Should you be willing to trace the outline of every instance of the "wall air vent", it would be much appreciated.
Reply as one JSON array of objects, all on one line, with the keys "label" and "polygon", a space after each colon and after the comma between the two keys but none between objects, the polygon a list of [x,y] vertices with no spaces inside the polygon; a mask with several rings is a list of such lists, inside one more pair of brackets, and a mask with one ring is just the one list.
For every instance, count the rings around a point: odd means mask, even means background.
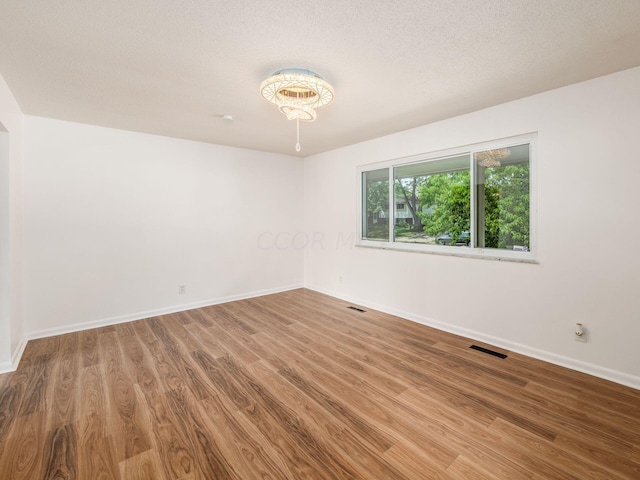
[{"label": "wall air vent", "polygon": [[470,348],[484,353],[498,357],[502,359],[507,358],[507,355],[475,345],[471,345]]}]

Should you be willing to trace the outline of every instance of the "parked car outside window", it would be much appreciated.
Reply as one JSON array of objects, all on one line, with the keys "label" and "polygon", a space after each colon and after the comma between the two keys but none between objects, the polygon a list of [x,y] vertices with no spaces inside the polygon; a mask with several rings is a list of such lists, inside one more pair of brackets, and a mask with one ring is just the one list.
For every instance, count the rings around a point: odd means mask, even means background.
[{"label": "parked car outside window", "polygon": [[451,244],[458,246],[466,245],[467,247],[470,243],[470,231],[463,231],[455,240],[452,244],[453,237],[450,233],[443,234],[436,237],[436,243],[442,245],[449,245]]}]

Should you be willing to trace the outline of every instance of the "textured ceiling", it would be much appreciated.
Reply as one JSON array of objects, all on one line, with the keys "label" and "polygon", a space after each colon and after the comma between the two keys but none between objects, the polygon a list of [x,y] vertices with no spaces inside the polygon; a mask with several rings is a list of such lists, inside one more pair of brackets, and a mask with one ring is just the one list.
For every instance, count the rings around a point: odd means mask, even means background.
[{"label": "textured ceiling", "polygon": [[[321,1],[175,0],[0,0],[0,71],[26,114],[35,115],[265,151],[295,154],[295,125],[259,96],[258,84],[278,68],[305,67],[322,74],[335,87],[336,99],[330,106],[319,108],[317,122],[300,125],[303,156],[369,139],[587,79],[640,65],[640,0],[327,0]],[[222,121],[222,114],[233,114],[233,122]]]}]

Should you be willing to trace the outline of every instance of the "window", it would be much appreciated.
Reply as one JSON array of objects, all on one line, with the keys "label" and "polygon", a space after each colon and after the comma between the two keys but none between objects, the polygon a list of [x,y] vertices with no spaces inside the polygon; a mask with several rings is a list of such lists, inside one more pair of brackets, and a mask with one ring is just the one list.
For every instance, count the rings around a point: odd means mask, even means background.
[{"label": "window", "polygon": [[477,166],[475,186],[476,190],[477,238],[477,247],[503,249],[515,251],[528,251],[530,247],[530,189],[529,144],[474,153],[474,158]]},{"label": "window", "polygon": [[367,240],[388,241],[389,239],[388,233],[389,203],[389,186],[388,169],[363,172],[362,177],[363,204],[362,225],[362,238]]},{"label": "window", "polygon": [[362,167],[362,230],[359,245],[433,252],[522,259],[532,259],[531,231],[532,203],[530,166],[534,136],[525,136],[509,141],[495,142],[444,152],[438,155],[426,155],[408,160],[386,162],[385,168],[369,169]]},{"label": "window", "polygon": [[394,238],[396,242],[432,244],[460,244],[464,231],[468,236],[470,228],[470,168],[469,155],[461,156],[402,166],[393,168],[394,182],[394,193],[397,198],[405,199],[411,219],[410,223],[395,223]]}]

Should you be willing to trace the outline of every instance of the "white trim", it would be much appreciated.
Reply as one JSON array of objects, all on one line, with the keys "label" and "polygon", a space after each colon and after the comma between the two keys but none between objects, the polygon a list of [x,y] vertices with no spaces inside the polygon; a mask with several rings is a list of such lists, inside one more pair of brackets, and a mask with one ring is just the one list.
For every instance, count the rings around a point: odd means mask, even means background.
[{"label": "white trim", "polygon": [[310,285],[305,285],[305,288],[363,306],[396,316],[443,331],[463,336],[474,340],[480,341],[500,347],[516,353],[531,357],[553,364],[591,375],[636,389],[640,390],[640,377],[593,364],[532,347],[501,338],[457,326],[405,311],[387,307],[371,302]]},{"label": "white trim", "polygon": [[[393,244],[395,241],[395,190],[394,169],[389,167],[388,172],[388,182],[389,197],[388,199],[389,205],[388,212],[389,210],[388,219],[388,244]],[[364,220],[364,209],[362,209],[361,215]],[[362,239],[362,236],[357,238]]]},{"label": "white trim", "polygon": [[398,309],[386,307],[378,304],[315,286],[298,284],[289,286],[252,292],[213,299],[116,317],[75,324],[68,326],[31,332],[25,335],[12,356],[12,361],[0,363],[0,374],[15,371],[29,340],[57,335],[148,318],[155,316],[173,313],[239,300],[257,297],[302,288],[311,290],[399,317],[444,331],[491,344],[521,354],[621,384],[636,389],[640,390],[640,377],[567,357],[475,331],[425,317]]},{"label": "white trim", "polygon": [[[414,245],[420,245],[416,244],[407,243],[405,247],[400,247],[390,246],[379,241],[380,245],[360,244],[356,244],[354,248],[359,248],[379,250],[388,250],[396,252],[414,253],[449,256],[465,258],[470,258],[482,260],[501,261],[505,261],[517,263],[536,264],[540,263],[538,260],[526,257],[510,257],[502,255],[482,255],[471,253],[470,250],[460,247],[453,247],[441,246],[442,250],[435,251],[427,250]],[[476,247],[476,251],[483,250]]]},{"label": "white trim", "polygon": [[18,366],[19,362],[26,347],[27,343],[27,338],[23,337],[20,342],[18,346],[13,353],[11,361],[0,363],[0,374],[12,372],[16,370]]},{"label": "white trim", "polygon": [[108,318],[37,331],[27,332],[15,354],[12,362],[7,362],[0,364],[0,373],[15,371],[28,340],[42,338],[80,331],[95,328],[123,323],[163,315],[239,300],[251,298],[303,288],[303,284],[297,284],[288,286],[251,292],[212,299],[186,304],[179,305],[141,312],[134,313],[121,316]]},{"label": "white trim", "polygon": [[143,319],[151,317],[179,312],[224,303],[267,295],[296,289],[305,287],[301,284],[287,286],[251,292],[247,293],[216,298],[198,302],[173,306],[169,307],[102,319],[43,330],[28,332],[24,335],[18,347],[13,354],[11,361],[0,363],[0,374],[12,372],[16,370],[29,340],[42,338],[112,325]]},{"label": "white trim", "polygon": [[16,370],[19,364],[19,362],[22,356],[27,345],[28,340],[24,336],[21,340],[12,357],[13,370]]}]

